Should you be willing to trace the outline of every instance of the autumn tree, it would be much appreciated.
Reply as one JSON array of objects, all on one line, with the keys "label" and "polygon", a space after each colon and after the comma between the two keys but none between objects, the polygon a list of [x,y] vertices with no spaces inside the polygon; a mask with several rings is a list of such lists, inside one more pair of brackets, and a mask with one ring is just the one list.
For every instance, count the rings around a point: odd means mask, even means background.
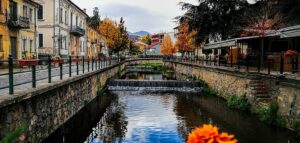
[{"label": "autumn tree", "polygon": [[120,33],[119,35],[118,25],[115,22],[108,18],[105,18],[102,22],[99,27],[99,31],[100,35],[101,36],[105,38],[105,43],[108,47],[110,51],[110,53],[115,50],[117,46],[119,41],[118,41]]},{"label": "autumn tree", "polygon": [[117,28],[117,39],[115,39],[115,44],[116,44],[114,49],[112,50],[115,52],[120,56],[120,51],[123,51],[127,46],[128,48],[129,40],[127,29],[125,26],[125,22],[122,16],[120,19],[120,21]]},{"label": "autumn tree", "polygon": [[179,32],[177,36],[177,40],[175,46],[178,51],[182,53],[182,56],[186,55],[188,53],[194,52],[195,46],[194,40],[195,32],[191,31],[190,33],[189,29],[189,25],[186,23],[182,23],[178,28],[178,32]]},{"label": "autumn tree", "polygon": [[172,42],[171,38],[167,33],[164,37],[163,41],[162,42],[161,49],[161,53],[167,55],[171,55],[175,53],[176,53],[176,49]]},{"label": "autumn tree", "polygon": [[141,41],[149,45],[153,44],[152,43],[151,37],[148,33],[148,35],[146,35],[142,37],[141,36]]}]

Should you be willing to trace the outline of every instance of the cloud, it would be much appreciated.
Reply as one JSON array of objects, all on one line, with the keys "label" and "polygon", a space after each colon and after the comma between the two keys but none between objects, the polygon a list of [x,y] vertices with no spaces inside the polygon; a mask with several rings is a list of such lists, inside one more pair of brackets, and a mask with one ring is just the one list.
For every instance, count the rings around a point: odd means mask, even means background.
[{"label": "cloud", "polygon": [[101,15],[110,17],[111,18],[115,20],[119,20],[121,16],[125,19],[125,23],[128,27],[130,32],[135,32],[141,30],[157,31],[161,30],[162,27],[169,24],[168,17],[166,16],[157,14],[142,8],[136,6],[132,6],[123,4],[117,4],[113,3],[105,6],[102,10],[103,11]]}]

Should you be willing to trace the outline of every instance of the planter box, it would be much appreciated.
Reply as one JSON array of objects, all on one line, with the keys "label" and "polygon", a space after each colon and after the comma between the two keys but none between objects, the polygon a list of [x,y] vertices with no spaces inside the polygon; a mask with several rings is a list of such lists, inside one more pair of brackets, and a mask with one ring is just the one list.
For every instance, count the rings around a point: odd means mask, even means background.
[{"label": "planter box", "polygon": [[82,61],[82,59],[76,58],[71,60],[73,61],[71,62],[77,62],[75,63],[80,62]]},{"label": "planter box", "polygon": [[86,61],[84,62],[89,62],[93,60],[89,58],[84,60]]},{"label": "planter box", "polygon": [[63,64],[64,62],[64,60],[62,59],[53,59],[52,62],[56,64]]},{"label": "planter box", "polygon": [[18,61],[20,66],[33,66],[38,65],[38,60],[34,59],[32,60],[20,60]]}]

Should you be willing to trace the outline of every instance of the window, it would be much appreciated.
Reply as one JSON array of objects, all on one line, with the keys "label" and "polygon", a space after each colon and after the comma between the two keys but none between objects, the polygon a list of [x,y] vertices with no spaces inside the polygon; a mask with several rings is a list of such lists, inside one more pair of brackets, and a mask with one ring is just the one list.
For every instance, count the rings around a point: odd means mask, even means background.
[{"label": "window", "polygon": [[28,17],[28,11],[27,6],[24,5],[23,8],[23,17],[29,18]]},{"label": "window", "polygon": [[3,51],[3,37],[4,36],[0,35],[0,51]]},{"label": "window", "polygon": [[67,26],[68,22],[67,17],[68,19],[67,15],[67,11],[64,12],[65,17],[64,21],[65,19],[65,23]]},{"label": "window", "polygon": [[43,34],[39,34],[39,48],[43,48],[44,44],[43,46]]},{"label": "window", "polygon": [[43,20],[43,6],[40,6],[38,9],[38,18],[39,20]]},{"label": "window", "polygon": [[71,13],[71,23],[70,23],[72,27],[73,25],[73,13]]},{"label": "window", "polygon": [[33,49],[32,51],[33,45],[33,40],[30,40],[30,53],[32,53]]},{"label": "window", "polygon": [[60,12],[60,23],[63,23],[63,9],[61,7]]},{"label": "window", "polygon": [[67,49],[67,40],[65,36],[65,44],[64,42],[65,46],[65,49]]},{"label": "window", "polygon": [[26,39],[23,39],[23,49],[24,53],[26,50],[26,46],[27,42]]},{"label": "window", "polygon": [[74,26],[78,26],[78,17],[76,15],[76,25]]},{"label": "window", "polygon": [[34,22],[33,13],[33,9],[31,7],[29,10],[29,17],[31,22]]}]

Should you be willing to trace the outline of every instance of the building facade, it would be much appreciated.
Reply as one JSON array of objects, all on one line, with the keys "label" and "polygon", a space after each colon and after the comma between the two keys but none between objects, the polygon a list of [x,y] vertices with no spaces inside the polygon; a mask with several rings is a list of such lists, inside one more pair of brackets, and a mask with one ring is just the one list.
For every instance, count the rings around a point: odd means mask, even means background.
[{"label": "building facade", "polygon": [[32,59],[36,58],[37,52],[37,34],[36,36],[37,30],[37,11],[40,5],[31,0],[1,0],[0,11],[0,60],[6,59],[11,54],[14,59]]},{"label": "building facade", "polygon": [[100,55],[102,46],[99,32],[98,31],[94,29],[89,26],[87,26],[87,43],[86,56],[91,57],[96,57]]},{"label": "building facade", "polygon": [[[6,17],[9,6],[9,1],[7,0],[1,0],[0,15],[0,60],[4,60],[7,59],[7,58],[10,53],[10,36],[8,27]],[[4,65],[2,64],[4,63],[0,63],[1,64],[0,66]]]},{"label": "building facade", "polygon": [[34,0],[41,5],[41,7],[38,12],[38,23],[39,31],[38,38],[39,56],[44,57],[50,55],[58,55],[64,57],[71,55],[84,55],[86,44],[86,19],[88,16],[85,11],[81,9],[70,0]]}]

